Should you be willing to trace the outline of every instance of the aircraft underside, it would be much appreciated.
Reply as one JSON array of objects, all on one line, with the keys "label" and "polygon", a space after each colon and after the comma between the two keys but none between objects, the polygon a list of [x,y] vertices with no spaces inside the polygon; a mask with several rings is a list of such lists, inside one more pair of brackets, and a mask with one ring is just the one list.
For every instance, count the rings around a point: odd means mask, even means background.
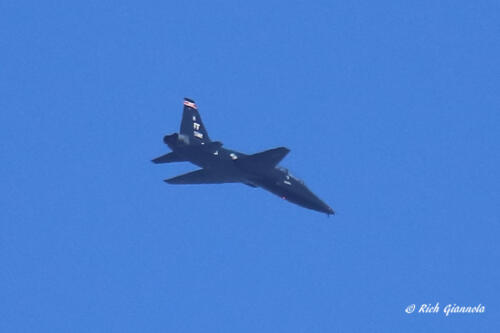
[{"label": "aircraft underside", "polygon": [[278,167],[278,163],[290,152],[288,148],[280,147],[249,155],[236,151],[223,148],[221,142],[210,140],[194,101],[186,98],[184,102],[184,107],[180,133],[164,136],[164,141],[173,151],[152,160],[156,164],[179,162],[190,162],[202,168],[164,181],[170,184],[208,184],[241,183],[254,187],[260,187],[291,202],[306,208],[334,215],[334,210],[321,200],[307,188],[303,182],[290,174],[286,168]]}]

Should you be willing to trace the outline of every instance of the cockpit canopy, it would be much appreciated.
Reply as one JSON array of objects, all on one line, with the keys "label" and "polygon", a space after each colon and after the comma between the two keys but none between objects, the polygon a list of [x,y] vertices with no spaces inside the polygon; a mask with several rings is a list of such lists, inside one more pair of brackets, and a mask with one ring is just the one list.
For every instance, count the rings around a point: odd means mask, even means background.
[{"label": "cockpit canopy", "polygon": [[289,174],[289,170],[288,169],[281,166],[277,166],[277,169],[283,173],[288,175]]},{"label": "cockpit canopy", "polygon": [[288,169],[281,166],[278,166],[277,169],[281,172],[287,177],[293,178],[295,180],[302,184],[304,184],[304,181],[296,177],[292,174],[290,173]]}]

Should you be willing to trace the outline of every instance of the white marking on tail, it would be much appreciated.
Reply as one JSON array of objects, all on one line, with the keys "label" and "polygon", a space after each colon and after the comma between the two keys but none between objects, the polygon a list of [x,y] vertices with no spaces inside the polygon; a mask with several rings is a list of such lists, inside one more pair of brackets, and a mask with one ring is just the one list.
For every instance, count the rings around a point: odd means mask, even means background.
[{"label": "white marking on tail", "polygon": [[197,107],[195,103],[190,102],[186,100],[185,100],[183,104],[186,106],[190,107],[194,109],[197,109]]}]

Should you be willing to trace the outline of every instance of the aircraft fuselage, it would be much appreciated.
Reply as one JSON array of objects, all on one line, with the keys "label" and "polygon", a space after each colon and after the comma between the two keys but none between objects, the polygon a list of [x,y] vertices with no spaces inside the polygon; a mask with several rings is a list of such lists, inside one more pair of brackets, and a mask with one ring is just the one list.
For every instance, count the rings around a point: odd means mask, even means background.
[{"label": "aircraft fuselage", "polygon": [[239,180],[240,182],[253,187],[260,187],[290,202],[306,208],[325,213],[329,215],[334,213],[333,209],[316,196],[301,180],[291,175],[287,169],[281,167],[263,168],[251,168],[237,162],[240,158],[248,157],[249,155],[230,149],[223,148],[221,143],[208,143],[196,145],[187,144],[181,139],[179,134],[175,133],[164,137],[164,141],[172,150],[176,154],[183,160],[190,162],[204,169],[217,170],[216,172]]}]

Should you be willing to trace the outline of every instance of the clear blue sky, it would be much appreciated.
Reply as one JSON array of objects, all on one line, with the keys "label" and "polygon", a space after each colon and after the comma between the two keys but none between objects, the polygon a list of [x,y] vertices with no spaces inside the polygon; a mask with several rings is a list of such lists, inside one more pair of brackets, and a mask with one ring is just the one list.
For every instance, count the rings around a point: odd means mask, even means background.
[{"label": "clear blue sky", "polygon": [[[498,1],[135,1],[6,1],[0,2],[0,124],[1,128],[0,257],[0,332],[349,332],[498,331],[500,327],[499,211],[500,205],[500,6]],[[248,154],[283,145],[292,150],[283,163],[338,212],[335,218],[294,206],[266,192],[242,185],[168,186],[162,180],[196,168],[188,164],[154,166],[149,160],[167,152],[162,136],[179,130],[183,96],[195,99],[211,137]],[[487,306],[484,315],[406,315],[406,305],[437,302]]]}]

